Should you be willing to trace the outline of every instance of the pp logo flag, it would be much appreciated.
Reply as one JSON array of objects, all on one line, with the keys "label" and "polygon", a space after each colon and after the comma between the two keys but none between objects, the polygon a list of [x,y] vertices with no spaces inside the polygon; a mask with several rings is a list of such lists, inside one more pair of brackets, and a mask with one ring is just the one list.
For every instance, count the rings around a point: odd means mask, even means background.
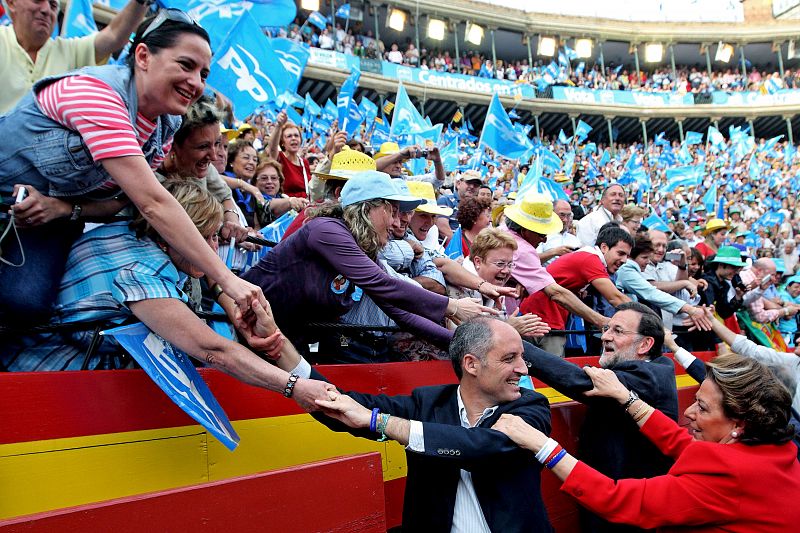
[{"label": "pp logo flag", "polygon": [[310,56],[308,45],[297,43],[288,39],[282,38],[274,38],[271,42],[274,51],[277,55],[286,71],[289,79],[288,88],[292,93],[296,91],[306,65]]},{"label": "pp logo flag", "polygon": [[253,113],[258,107],[273,101],[288,88],[289,80],[282,64],[273,50],[268,40],[250,14],[245,12],[230,32],[212,61],[211,73],[207,84],[230,99],[234,106],[234,112],[237,117],[244,117]]}]

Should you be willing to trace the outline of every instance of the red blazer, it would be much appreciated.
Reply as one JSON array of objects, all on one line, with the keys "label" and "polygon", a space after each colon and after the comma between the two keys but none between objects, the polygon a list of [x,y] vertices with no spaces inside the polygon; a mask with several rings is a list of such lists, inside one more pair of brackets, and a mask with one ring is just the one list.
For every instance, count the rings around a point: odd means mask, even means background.
[{"label": "red blazer", "polygon": [[800,522],[800,466],[794,444],[748,446],[740,443],[724,445],[693,440],[686,431],[657,410],[642,428],[642,432],[667,455],[676,462],[666,475],[648,479],[627,479],[614,482],[580,461],[561,487],[590,510],[610,521],[634,525],[647,529],[657,528],[661,531],[748,532],[781,532],[796,531]]}]

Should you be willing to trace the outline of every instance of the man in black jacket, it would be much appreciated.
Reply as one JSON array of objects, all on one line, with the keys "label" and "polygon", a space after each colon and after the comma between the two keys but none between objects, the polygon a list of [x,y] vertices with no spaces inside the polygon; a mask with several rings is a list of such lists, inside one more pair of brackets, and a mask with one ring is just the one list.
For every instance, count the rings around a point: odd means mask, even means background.
[{"label": "man in black jacket", "polygon": [[540,466],[533,454],[519,448],[503,434],[490,428],[503,413],[517,414],[532,426],[546,433],[550,433],[550,410],[547,400],[540,394],[519,387],[519,379],[527,373],[521,338],[518,333],[504,322],[486,317],[479,317],[458,326],[450,346],[450,355],[460,384],[416,388],[409,397],[330,392],[330,401],[317,401],[324,413],[336,420],[317,415],[317,419],[336,431],[348,431],[358,436],[375,439],[384,435],[405,446],[408,466],[403,515],[403,530],[448,533],[452,531],[510,532],[551,531],[540,489]]},{"label": "man in black jacket", "polygon": [[[575,364],[525,343],[525,357],[530,373],[567,396],[588,406],[584,423],[580,431],[578,457],[602,473],[615,479],[630,478],[647,478],[665,474],[671,465],[671,460],[665,456],[641,433],[631,417],[611,399],[585,396],[585,392],[593,388],[592,381],[584,371]],[[600,366],[613,370],[623,384],[650,405],[660,410],[675,421],[678,417],[678,402],[673,361],[661,354],[664,337],[663,325],[660,317],[648,307],[636,302],[620,304],[602,334],[603,353],[600,359]],[[642,531],[635,528],[608,523],[587,512],[582,512],[583,531],[603,532]]]}]

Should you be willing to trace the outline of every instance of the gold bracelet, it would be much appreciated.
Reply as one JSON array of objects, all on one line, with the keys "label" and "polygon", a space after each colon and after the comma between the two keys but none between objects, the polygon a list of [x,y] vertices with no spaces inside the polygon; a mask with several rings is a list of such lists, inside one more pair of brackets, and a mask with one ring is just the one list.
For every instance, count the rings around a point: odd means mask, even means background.
[{"label": "gold bracelet", "polygon": [[646,409],[637,417],[635,416],[633,420],[634,420],[634,422],[638,424],[639,422],[649,414],[655,410],[651,406],[647,405],[647,409]]},{"label": "gold bracelet", "polygon": [[634,419],[639,414],[642,409],[648,406],[648,404],[642,400],[640,400],[641,402],[641,404],[639,408],[633,413],[631,415]]}]

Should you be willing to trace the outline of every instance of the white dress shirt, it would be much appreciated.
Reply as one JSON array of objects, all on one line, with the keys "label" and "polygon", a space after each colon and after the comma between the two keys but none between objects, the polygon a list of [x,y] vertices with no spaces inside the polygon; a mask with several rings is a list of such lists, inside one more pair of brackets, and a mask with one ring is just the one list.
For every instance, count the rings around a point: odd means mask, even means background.
[{"label": "white dress shirt", "polygon": [[[470,472],[462,469],[460,473],[460,478],[457,489],[451,533],[490,533],[490,529],[483,513],[473,485]],[[410,421],[409,443],[405,449],[420,453],[425,452],[423,425],[420,421]],[[470,424],[465,406],[462,399],[459,386],[457,390],[457,398],[461,427],[470,428],[478,426],[481,422],[494,413],[498,406],[493,406],[484,410],[474,426]]]}]

